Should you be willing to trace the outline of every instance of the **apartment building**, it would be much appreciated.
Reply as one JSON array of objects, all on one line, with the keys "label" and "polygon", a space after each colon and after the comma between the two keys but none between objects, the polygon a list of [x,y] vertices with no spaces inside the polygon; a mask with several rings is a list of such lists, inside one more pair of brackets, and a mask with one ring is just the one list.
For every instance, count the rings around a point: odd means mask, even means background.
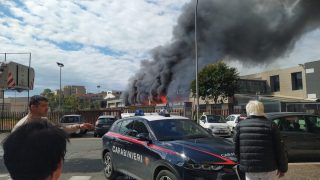
[{"label": "apartment building", "polygon": [[67,97],[73,95],[82,95],[86,94],[86,90],[85,86],[67,85],[69,86],[64,86],[63,89],[63,93],[64,97]]}]

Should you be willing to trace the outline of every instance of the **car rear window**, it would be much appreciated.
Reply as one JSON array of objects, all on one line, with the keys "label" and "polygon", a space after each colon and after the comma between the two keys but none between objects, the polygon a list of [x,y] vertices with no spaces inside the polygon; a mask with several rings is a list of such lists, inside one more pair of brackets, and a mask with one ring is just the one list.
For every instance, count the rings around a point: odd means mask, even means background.
[{"label": "car rear window", "polygon": [[113,118],[100,118],[98,119],[99,123],[108,123],[112,122],[112,123],[117,119]]},{"label": "car rear window", "polygon": [[223,116],[215,115],[207,115],[207,121],[210,123],[225,123],[226,121]]},{"label": "car rear window", "polygon": [[61,123],[76,123],[80,122],[80,116],[66,116],[61,119]]},{"label": "car rear window", "polygon": [[307,118],[309,122],[309,126],[311,131],[318,131],[319,133],[320,129],[320,117],[318,116],[307,116]]}]

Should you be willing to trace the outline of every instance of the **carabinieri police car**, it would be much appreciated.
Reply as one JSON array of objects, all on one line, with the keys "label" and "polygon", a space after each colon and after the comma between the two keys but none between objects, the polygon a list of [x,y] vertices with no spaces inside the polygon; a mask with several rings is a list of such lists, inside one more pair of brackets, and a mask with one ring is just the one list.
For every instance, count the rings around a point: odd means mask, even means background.
[{"label": "carabinieri police car", "polygon": [[239,179],[239,175],[235,167],[237,162],[234,152],[233,144],[229,140],[214,136],[191,120],[187,118],[179,116],[163,116],[155,114],[144,115],[143,111],[138,111],[137,116],[117,120],[103,137],[103,148],[102,157],[104,165],[104,173],[107,179],[115,179],[119,174],[123,174],[139,180],[186,180]]}]

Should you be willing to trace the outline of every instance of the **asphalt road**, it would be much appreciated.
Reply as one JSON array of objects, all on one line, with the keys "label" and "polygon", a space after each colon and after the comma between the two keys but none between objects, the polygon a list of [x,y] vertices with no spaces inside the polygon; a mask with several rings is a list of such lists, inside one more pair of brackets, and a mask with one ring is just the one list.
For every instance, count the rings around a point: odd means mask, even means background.
[{"label": "asphalt road", "polygon": [[[101,150],[102,146],[100,138],[93,138],[93,134],[89,132],[86,136],[82,137],[72,137],[68,146],[67,152],[62,173],[61,180],[104,180],[103,169],[101,158]],[[280,179],[285,180],[320,180],[320,163],[289,163],[289,170],[285,177]],[[10,179],[3,163],[3,155],[2,148],[0,148],[0,180],[6,180]],[[0,134],[0,142],[5,136],[4,134]],[[128,179],[130,178],[122,177],[119,179]]]}]

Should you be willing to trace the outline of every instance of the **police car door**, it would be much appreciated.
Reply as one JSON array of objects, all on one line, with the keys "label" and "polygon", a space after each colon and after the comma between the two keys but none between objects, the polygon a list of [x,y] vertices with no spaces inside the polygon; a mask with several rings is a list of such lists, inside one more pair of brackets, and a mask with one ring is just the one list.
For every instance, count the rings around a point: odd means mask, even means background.
[{"label": "police car door", "polygon": [[140,137],[139,134],[142,135],[142,132],[143,133],[151,140],[150,135],[150,133],[146,125],[143,121],[144,120],[135,120],[133,130],[134,128],[134,133],[132,133],[132,138],[133,138],[138,141],[136,142],[132,142],[127,146],[128,152],[132,154],[131,155],[130,167],[127,169],[131,172],[135,172],[136,178],[141,179],[150,179],[150,176],[149,176],[152,172],[150,163],[152,162],[157,155],[152,151],[148,148],[147,144],[150,143],[145,139]]},{"label": "police car door", "polygon": [[132,132],[133,124],[133,120],[124,120],[120,126],[119,130],[119,134],[120,134],[123,136],[115,139],[112,149],[112,151],[114,159],[115,167],[116,165],[117,170],[123,171],[127,171],[127,170],[131,163],[131,159],[127,157],[127,146],[129,143],[130,139],[130,135],[128,135]]}]

